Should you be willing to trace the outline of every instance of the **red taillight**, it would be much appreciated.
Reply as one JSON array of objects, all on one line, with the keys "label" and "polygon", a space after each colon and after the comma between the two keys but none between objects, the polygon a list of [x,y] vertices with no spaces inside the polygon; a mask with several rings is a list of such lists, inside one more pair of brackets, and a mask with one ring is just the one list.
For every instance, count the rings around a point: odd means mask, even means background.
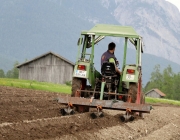
[{"label": "red taillight", "polygon": [[123,97],[124,96],[120,95],[118,96],[121,101]]},{"label": "red taillight", "polygon": [[77,69],[80,70],[86,70],[86,66],[84,65],[78,65]]},{"label": "red taillight", "polygon": [[130,74],[134,74],[135,72],[135,70],[131,69],[127,69],[127,73]]}]

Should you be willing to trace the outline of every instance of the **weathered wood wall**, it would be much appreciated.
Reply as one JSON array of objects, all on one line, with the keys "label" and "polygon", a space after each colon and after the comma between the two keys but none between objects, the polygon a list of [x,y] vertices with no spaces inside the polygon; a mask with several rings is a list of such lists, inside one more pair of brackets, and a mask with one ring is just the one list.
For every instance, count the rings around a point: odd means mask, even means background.
[{"label": "weathered wood wall", "polygon": [[22,79],[34,80],[44,82],[49,82],[63,84],[68,81],[71,81],[72,79],[73,69],[73,65],[68,63],[62,59],[58,57],[51,54],[49,54],[34,61],[25,65],[21,66],[19,69],[19,78]]},{"label": "weathered wood wall", "polygon": [[158,92],[152,91],[147,94],[146,95],[147,97],[160,98],[162,97],[157,93]]}]

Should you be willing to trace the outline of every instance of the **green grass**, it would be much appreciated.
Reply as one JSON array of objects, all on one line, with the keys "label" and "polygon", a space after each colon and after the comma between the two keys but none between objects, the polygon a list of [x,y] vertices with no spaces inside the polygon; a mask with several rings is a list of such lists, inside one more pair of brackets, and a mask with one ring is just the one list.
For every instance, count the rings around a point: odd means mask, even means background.
[{"label": "green grass", "polygon": [[180,101],[173,100],[167,99],[158,98],[154,98],[146,97],[145,100],[146,103],[162,103],[167,104],[176,105],[180,106]]},{"label": "green grass", "polygon": [[53,92],[65,93],[70,94],[71,92],[71,86],[65,85],[65,84],[63,85],[50,83],[44,82],[40,82],[29,80],[12,79],[6,78],[0,78],[0,85],[3,86],[8,86],[22,88],[33,89],[37,90],[41,90]]}]

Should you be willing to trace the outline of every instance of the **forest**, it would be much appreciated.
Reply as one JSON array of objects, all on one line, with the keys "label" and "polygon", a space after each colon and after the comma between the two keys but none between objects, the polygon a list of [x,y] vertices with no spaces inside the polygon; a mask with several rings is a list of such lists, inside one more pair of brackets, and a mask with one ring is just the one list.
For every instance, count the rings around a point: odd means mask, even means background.
[{"label": "forest", "polygon": [[18,64],[19,66],[19,62],[17,60],[14,64],[14,65],[12,69],[7,71],[7,73],[5,73],[3,69],[0,69],[0,78],[11,78],[18,79],[19,77],[19,71],[17,67]]},{"label": "forest", "polygon": [[161,69],[160,65],[155,65],[153,72],[151,73],[151,77],[149,81],[144,88],[144,93],[145,93],[150,90],[156,88],[160,90],[161,91],[166,94],[166,97],[164,98],[176,100],[180,100],[180,72],[176,73],[174,73],[170,65],[168,67],[161,71]]}]

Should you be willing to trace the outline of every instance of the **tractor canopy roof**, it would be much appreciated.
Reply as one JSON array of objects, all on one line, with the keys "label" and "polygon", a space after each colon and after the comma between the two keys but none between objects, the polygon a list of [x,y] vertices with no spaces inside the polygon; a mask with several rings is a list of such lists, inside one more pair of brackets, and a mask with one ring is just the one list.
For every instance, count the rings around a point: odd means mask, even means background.
[{"label": "tractor canopy roof", "polygon": [[109,24],[98,24],[96,25],[91,29],[88,31],[82,31],[81,34],[84,35],[90,35],[105,36],[123,37],[134,38],[138,38],[141,36],[139,35],[138,35],[134,29],[135,28],[133,28],[129,26],[112,25]]}]

